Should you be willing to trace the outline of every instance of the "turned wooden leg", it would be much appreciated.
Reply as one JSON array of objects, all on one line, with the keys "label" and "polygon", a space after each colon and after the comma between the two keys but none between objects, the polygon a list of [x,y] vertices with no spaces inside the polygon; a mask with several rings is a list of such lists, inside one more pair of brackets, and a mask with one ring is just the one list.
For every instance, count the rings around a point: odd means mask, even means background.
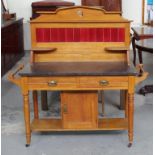
[{"label": "turned wooden leg", "polygon": [[30,121],[30,114],[29,99],[29,93],[23,95],[24,105],[24,115],[25,123],[26,137],[26,147],[30,145],[31,138],[31,134]]},{"label": "turned wooden leg", "polygon": [[47,111],[48,109],[47,96],[47,91],[41,91],[41,100],[42,110]]},{"label": "turned wooden leg", "polygon": [[133,53],[133,63],[135,67],[136,65],[136,51],[135,42],[135,38],[133,36],[132,41]]},{"label": "turned wooden leg", "polygon": [[104,115],[104,91],[101,91],[101,97],[102,109],[102,115]]},{"label": "turned wooden leg", "polygon": [[39,118],[38,107],[38,96],[37,91],[33,91],[33,98],[34,112],[34,118],[37,119]]},{"label": "turned wooden leg", "polygon": [[132,144],[133,140],[133,122],[134,108],[134,94],[129,93],[128,96],[128,130],[129,144],[128,146],[129,148]]}]

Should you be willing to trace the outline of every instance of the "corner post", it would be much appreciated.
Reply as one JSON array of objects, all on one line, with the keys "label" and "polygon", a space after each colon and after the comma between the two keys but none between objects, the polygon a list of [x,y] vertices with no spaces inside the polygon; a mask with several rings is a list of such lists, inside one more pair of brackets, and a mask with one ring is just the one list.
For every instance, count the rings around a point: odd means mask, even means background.
[{"label": "corner post", "polygon": [[30,111],[29,98],[29,94],[27,82],[27,78],[25,77],[23,77],[22,80],[22,87],[23,101],[23,105],[24,103],[23,108],[24,114],[25,124],[26,140],[26,146],[27,148],[30,144],[31,140],[31,133],[30,118]]},{"label": "corner post", "polygon": [[134,91],[135,81],[135,77],[133,76],[129,76],[129,81],[128,96],[128,131],[129,143],[128,147],[132,147],[131,146],[133,142],[133,134],[134,118]]}]

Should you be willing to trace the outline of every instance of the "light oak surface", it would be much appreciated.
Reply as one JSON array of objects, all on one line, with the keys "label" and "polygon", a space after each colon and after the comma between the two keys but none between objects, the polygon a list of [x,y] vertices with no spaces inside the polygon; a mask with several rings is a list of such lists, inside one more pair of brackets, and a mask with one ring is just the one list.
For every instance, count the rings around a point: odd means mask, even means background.
[{"label": "light oak surface", "polygon": [[[19,72],[20,68],[14,73],[9,74],[9,80],[20,86],[24,100],[24,111],[26,135],[26,144],[30,145],[31,131],[68,131],[91,130],[128,130],[129,141],[131,145],[133,141],[133,136],[134,92],[136,73],[129,61],[129,52],[126,50],[129,48],[130,38],[130,21],[123,18],[119,12],[107,12],[99,8],[79,7],[72,7],[70,8],[59,9],[55,12],[51,12],[41,13],[41,16],[31,21],[32,49],[35,49],[35,50],[31,52],[31,62],[28,71],[24,70],[20,72],[18,79],[15,74]],[[86,28],[113,27],[117,28],[120,27],[125,30],[125,38],[123,42],[73,42],[41,43],[36,41],[36,28],[53,28],[55,27],[76,28],[76,27],[81,28],[88,27]],[[98,119],[98,90],[121,90],[125,91],[125,97],[124,101],[125,107],[125,118],[108,118]],[[35,92],[41,90],[61,91],[61,119],[41,119],[38,114],[37,99],[37,93]],[[30,112],[28,96],[30,91],[33,91],[34,111],[34,119],[30,126]],[[36,49],[40,48],[44,48],[44,55],[40,52],[35,52]],[[52,67],[52,66],[49,62],[57,64],[56,63],[60,62],[59,66]],[[51,52],[48,48],[55,48]],[[50,64],[50,66],[43,65],[43,63]],[[104,67],[102,66],[104,62]]]}]

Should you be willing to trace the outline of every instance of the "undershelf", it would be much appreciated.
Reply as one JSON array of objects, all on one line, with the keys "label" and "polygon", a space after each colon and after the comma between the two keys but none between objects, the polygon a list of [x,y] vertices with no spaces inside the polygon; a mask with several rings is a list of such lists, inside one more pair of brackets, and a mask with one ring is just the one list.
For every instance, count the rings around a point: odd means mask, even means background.
[{"label": "undershelf", "polygon": [[31,124],[31,130],[34,131],[86,131],[90,130],[88,131],[103,130],[127,130],[128,128],[128,123],[127,119],[121,118],[103,118],[98,120],[98,128],[79,129],[64,129],[62,124],[62,120],[60,119],[34,119]]}]

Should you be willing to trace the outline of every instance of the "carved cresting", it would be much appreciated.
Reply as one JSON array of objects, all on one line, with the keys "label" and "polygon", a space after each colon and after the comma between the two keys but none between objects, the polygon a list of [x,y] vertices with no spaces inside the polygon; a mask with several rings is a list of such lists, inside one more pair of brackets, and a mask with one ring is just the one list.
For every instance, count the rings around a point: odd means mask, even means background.
[{"label": "carved cresting", "polygon": [[83,11],[82,10],[78,10],[77,12],[77,16],[78,14],[81,18],[83,15]]}]

